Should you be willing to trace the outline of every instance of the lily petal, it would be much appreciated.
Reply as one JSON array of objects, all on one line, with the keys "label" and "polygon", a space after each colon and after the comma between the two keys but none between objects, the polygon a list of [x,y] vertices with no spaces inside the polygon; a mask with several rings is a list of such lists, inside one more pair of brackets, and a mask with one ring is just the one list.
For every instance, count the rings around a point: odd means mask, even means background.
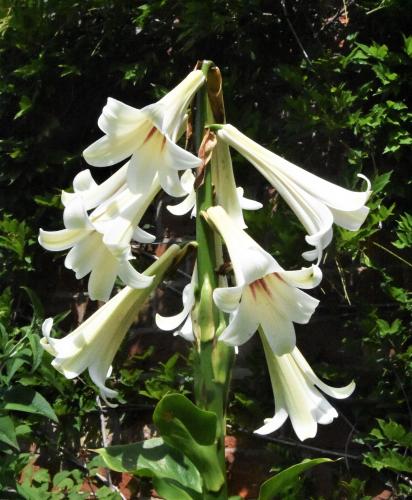
[{"label": "lily petal", "polygon": [[116,279],[119,269],[119,262],[102,244],[95,253],[94,261],[94,265],[89,277],[88,286],[88,292],[91,299],[94,300],[108,301]]},{"label": "lily petal", "polygon": [[243,210],[247,210],[254,211],[262,208],[263,204],[254,200],[244,197],[244,189],[241,187],[237,187],[236,189],[239,201],[240,206]]},{"label": "lily petal", "polygon": [[55,231],[46,231],[40,228],[38,240],[40,245],[46,249],[52,251],[61,251],[66,250],[74,245],[87,236],[89,232],[82,229],[66,229]]},{"label": "lily petal", "polygon": [[66,206],[73,200],[73,198],[80,195],[87,210],[93,209],[116,194],[124,185],[126,181],[126,175],[129,163],[128,162],[101,184],[97,184],[92,177],[88,169],[81,172],[76,176],[73,182],[74,193],[63,192],[61,197],[63,205]]},{"label": "lily petal", "polygon": [[75,196],[69,204],[65,208],[63,214],[63,218],[64,224],[67,229],[78,230],[78,229],[93,230],[93,226],[90,221],[85,207],[82,198],[79,196]]},{"label": "lily petal", "polygon": [[124,260],[118,264],[118,268],[117,273],[120,278],[124,284],[136,289],[140,289],[145,288],[151,285],[153,278],[140,273],[136,270],[128,260]]},{"label": "lily petal", "polygon": [[294,287],[297,287],[301,289],[310,289],[314,288],[318,286],[322,279],[322,272],[320,268],[316,265],[312,265],[311,267],[303,268],[299,270],[278,271],[278,274],[285,282]]},{"label": "lily petal", "polygon": [[213,297],[214,301],[218,308],[224,312],[229,313],[233,313],[238,308],[242,293],[243,289],[242,286],[235,287],[217,288],[213,291]]},{"label": "lily petal", "polygon": [[140,243],[149,244],[156,240],[156,236],[149,233],[137,226],[134,231],[133,234],[132,239]]},{"label": "lily petal", "polygon": [[109,97],[98,120],[98,126],[106,135],[120,136],[135,133],[140,126],[148,121],[147,115],[140,110],[126,104],[113,98]]},{"label": "lily petal", "polygon": [[207,210],[207,218],[212,222],[224,239],[230,255],[238,286],[255,281],[265,275],[282,269],[275,259],[262,248],[233,221],[222,207],[218,206],[214,206]]},{"label": "lily petal", "polygon": [[133,133],[120,138],[106,135],[96,141],[83,151],[83,156],[88,164],[98,167],[112,166],[130,157],[136,149],[136,139]]},{"label": "lily petal", "polygon": [[256,316],[256,311],[254,311],[252,301],[248,300],[242,300],[237,310],[233,314],[228,326],[223,331],[219,337],[219,340],[233,346],[238,346],[243,344],[249,340],[257,330],[259,324],[259,320]]},{"label": "lily petal", "polygon": [[155,318],[156,323],[159,328],[166,331],[177,329],[173,335],[179,335],[190,341],[194,341],[193,327],[191,319],[191,312],[194,306],[195,302],[194,292],[197,285],[197,266],[196,263],[192,275],[191,282],[183,288],[182,296],[183,308],[181,312],[173,316],[167,317],[157,314]]},{"label": "lily petal", "polygon": [[165,132],[175,142],[179,136],[182,125],[186,119],[186,112],[189,104],[193,96],[206,80],[201,70],[194,70],[187,75],[178,85],[156,103],[150,105],[143,108],[142,111],[145,115],[150,117],[156,127]]},{"label": "lily petal", "polygon": [[163,316],[157,313],[155,318],[156,324],[160,329],[167,331],[173,330],[177,328],[185,321],[194,305],[194,299],[192,287],[192,283],[186,285],[182,293],[183,308],[181,312],[173,316]]},{"label": "lily petal", "polygon": [[80,279],[89,274],[95,265],[95,259],[96,249],[101,245],[101,236],[94,232],[73,246],[67,255],[64,263],[66,268],[75,271],[76,275],[76,279]]},{"label": "lily petal", "polygon": [[190,211],[195,207],[196,201],[196,194],[194,190],[188,195],[187,195],[183,201],[177,204],[173,205],[167,205],[167,208],[170,213],[176,216],[180,216],[184,215]]},{"label": "lily petal", "polygon": [[352,394],[356,387],[354,381],[350,382],[347,386],[337,388],[328,385],[321,380],[314,372],[302,354],[299,349],[296,348],[293,355],[297,363],[307,379],[314,385],[330,396],[336,399],[343,399],[348,397]]}]

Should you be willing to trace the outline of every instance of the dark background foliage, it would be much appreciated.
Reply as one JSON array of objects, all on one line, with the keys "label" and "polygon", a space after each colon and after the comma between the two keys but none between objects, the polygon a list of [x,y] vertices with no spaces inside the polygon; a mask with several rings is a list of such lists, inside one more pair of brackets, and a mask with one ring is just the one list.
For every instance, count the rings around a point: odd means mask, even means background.
[{"label": "dark background foliage", "polygon": [[[302,449],[287,425],[276,435],[269,451],[269,465],[280,467],[297,461],[298,457],[335,453],[346,456],[346,462],[328,469],[327,480],[307,482],[290,494],[294,498],[360,498],[387,488],[396,498],[410,494],[412,466],[408,451],[412,444],[410,407],[412,352],[409,340],[412,224],[409,175],[412,60],[412,3],[408,0],[313,1],[215,0],[156,0],[146,3],[128,0],[13,0],[0,2],[0,270],[1,284],[0,433],[2,464],[0,472],[0,488],[30,498],[29,488],[51,492],[53,475],[62,467],[70,476],[59,478],[73,493],[87,476],[101,496],[118,497],[84,469],[89,459],[82,456],[80,443],[100,444],[101,414],[87,377],[73,385],[54,372],[39,345],[41,319],[72,309],[75,314],[61,323],[66,331],[96,306],[87,302],[84,283],[77,283],[58,255],[45,253],[36,243],[38,228],[57,229],[61,227],[60,189],[68,189],[75,174],[86,166],[80,152],[100,135],[95,122],[108,95],[138,107],[151,103],[180,81],[200,58],[211,59],[222,69],[227,120],[268,148],[311,171],[348,188],[362,188],[356,173],[367,175],[373,182],[370,217],[357,234],[335,228],[335,240],[323,259],[324,280],[317,295],[322,302],[310,325],[298,330],[299,344],[319,374],[337,385],[356,379],[358,389],[349,400],[336,403],[342,417],[319,432],[318,437]],[[119,443],[129,438],[117,428],[129,428],[138,415],[140,428],[149,420],[151,404],[170,390],[191,391],[190,354],[181,341],[153,333],[152,311],[149,306],[119,355],[114,376],[125,402],[110,415],[111,429]],[[234,154],[236,178],[250,196],[265,202],[265,209],[247,216],[250,232],[287,267],[302,266],[303,231],[277,195],[244,160]],[[262,352],[252,340],[241,352],[235,373],[230,408],[231,434],[247,437],[273,409],[273,399]],[[35,413],[4,406],[13,386],[45,397]],[[176,279],[155,296],[159,306],[171,311],[179,305],[173,290],[182,288],[184,281]],[[33,457],[27,451],[31,442],[43,468],[34,479],[21,477],[20,471]],[[183,228],[166,216],[155,223],[159,241]],[[106,178],[109,169],[93,169],[97,181]],[[60,422],[50,427],[44,418],[57,414]],[[267,445],[253,437],[247,446],[263,446]],[[141,247],[139,267],[149,261]],[[189,234],[193,227],[185,220],[183,230]]]}]

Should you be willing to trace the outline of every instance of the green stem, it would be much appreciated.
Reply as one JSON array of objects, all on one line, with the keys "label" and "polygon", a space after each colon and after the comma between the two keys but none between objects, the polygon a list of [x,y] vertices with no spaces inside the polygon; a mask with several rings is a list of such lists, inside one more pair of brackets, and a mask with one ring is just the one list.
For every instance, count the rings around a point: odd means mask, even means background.
[{"label": "green stem", "polygon": [[[217,287],[218,279],[216,269],[219,250],[214,233],[203,218],[199,216],[196,219],[196,235],[198,246],[197,260],[198,280],[198,287],[196,298],[195,316],[197,320],[194,326],[198,342],[194,367],[195,397],[197,405],[203,409],[215,412],[217,416],[216,447],[216,459],[226,479],[225,449],[224,442],[226,427],[226,417],[227,395],[234,349],[217,341],[217,329],[222,327],[219,313],[213,302],[213,290]],[[195,147],[198,151],[204,135],[205,123],[213,123],[214,119],[208,100],[206,88],[204,87],[198,92],[196,104],[196,114],[194,126],[194,136]],[[211,166],[210,162],[205,168],[203,183],[197,190],[197,213],[199,214],[214,204]],[[227,486],[226,481],[218,492],[204,491],[204,499],[227,499]],[[202,70],[206,77],[212,65],[211,61],[203,61]]]},{"label": "green stem", "polygon": [[405,264],[410,267],[412,267],[412,263],[405,259],[386,247],[382,245],[377,242],[372,242],[375,246],[383,250],[399,260]]}]

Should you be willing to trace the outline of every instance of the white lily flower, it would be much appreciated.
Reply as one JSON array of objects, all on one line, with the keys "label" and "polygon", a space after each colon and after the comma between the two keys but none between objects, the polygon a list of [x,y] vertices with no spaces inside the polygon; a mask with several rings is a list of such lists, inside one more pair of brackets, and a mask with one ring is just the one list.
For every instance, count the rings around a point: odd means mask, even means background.
[{"label": "white lily flower", "polygon": [[58,231],[45,231],[40,228],[39,243],[46,249],[52,251],[59,251],[71,249],[65,258],[65,267],[74,271],[78,280],[90,273],[88,284],[88,294],[94,300],[108,301],[117,276],[127,285],[133,288],[145,288],[151,284],[153,278],[143,275],[135,270],[130,262],[133,258],[131,251],[130,242],[132,238],[142,243],[152,242],[155,238],[142,229],[138,225],[147,208],[161,188],[156,176],[148,193],[133,194],[125,185],[113,196],[100,205],[89,216],[86,209],[87,201],[94,198],[83,198],[79,195],[71,198],[64,211],[64,219],[65,229]]},{"label": "white lily flower", "polygon": [[155,319],[156,324],[161,330],[168,331],[175,330],[174,335],[178,335],[191,342],[195,341],[191,316],[192,310],[195,304],[195,290],[197,286],[197,266],[195,265],[191,280],[191,282],[184,287],[182,294],[183,310],[179,313],[170,317],[163,316],[157,313]]},{"label": "white lily flower", "polygon": [[244,191],[242,187],[236,187],[230,152],[228,145],[217,137],[217,141],[211,161],[212,165],[212,181],[215,187],[216,204],[224,208],[224,209],[230,217],[239,227],[243,228],[247,227],[244,220],[242,210],[257,210],[262,208],[262,204],[256,201],[243,197]]},{"label": "white lily flower", "polygon": [[52,362],[52,366],[69,379],[77,377],[87,369],[92,380],[99,389],[102,396],[107,403],[107,398],[113,398],[117,396],[117,392],[105,386],[105,382],[110,373],[114,357],[131,325],[134,321],[139,310],[153,289],[160,281],[164,273],[173,261],[180,249],[177,245],[172,245],[163,255],[162,257],[146,270],[147,276],[154,283],[144,290],[138,290],[128,287],[123,289],[72,332],[61,339],[51,339],[51,332],[53,325],[53,318],[48,318],[43,322],[42,329],[43,337],[40,342],[43,348],[56,358]]},{"label": "white lily flower", "polygon": [[293,271],[285,271],[270,254],[262,248],[236,224],[220,206],[207,209],[207,218],[218,230],[225,242],[231,259],[236,281],[236,287],[216,288],[213,293],[214,300],[219,309],[232,315],[229,324],[218,339],[232,345],[242,345],[251,337],[260,325],[274,353],[280,355],[291,352],[296,342],[293,322],[304,324],[308,322],[319,302],[319,301],[299,289],[307,289],[316,287],[321,279],[321,271],[316,265]]},{"label": "white lily flower", "polygon": [[109,97],[98,121],[99,128],[106,134],[90,146],[83,153],[85,160],[91,165],[99,167],[114,165],[130,156],[130,160],[127,170],[127,182],[130,189],[134,192],[144,192],[151,184],[157,172],[161,187],[172,196],[184,196],[185,192],[181,185],[177,170],[184,170],[200,166],[201,160],[175,144],[185,118],[187,108],[193,96],[206,80],[201,70],[195,70],[190,73],[179,85],[157,102],[139,110]]},{"label": "white lily flower", "polygon": [[[243,218],[242,210],[257,210],[262,208],[262,204],[254,200],[244,197],[244,189],[241,187],[236,187],[229,150],[228,146],[218,140],[217,145],[213,152],[212,160],[212,181],[216,190],[216,203],[224,208],[232,219],[233,219],[243,228],[247,227]],[[194,187],[195,177],[191,170],[186,170],[181,178],[182,185],[187,195],[183,201],[175,205],[168,205],[167,208],[172,215],[181,216],[191,211],[191,217],[196,217],[196,193]]]},{"label": "white lily flower", "polygon": [[306,360],[296,346],[291,353],[280,356],[274,355],[263,334],[261,337],[268,366],[275,399],[275,413],[273,417],[264,420],[264,425],[254,432],[263,435],[269,434],[280,428],[289,416],[295,432],[300,440],[314,437],[317,432],[317,424],[330,424],[334,418],[338,417],[338,413],[321,393],[318,388],[332,398],[341,399],[349,397],[355,389],[355,385],[353,381],[345,387],[336,388],[328,385],[318,378]]},{"label": "white lily flower", "polygon": [[358,230],[363,223],[369,211],[365,204],[371,193],[369,180],[361,174],[357,175],[367,181],[367,189],[363,192],[356,192],[340,187],[317,176],[308,172],[264,148],[243,134],[230,124],[220,125],[217,134],[221,139],[234,148],[253,164],[256,168],[275,188],[294,212],[308,233],[306,237],[307,243],[314,246],[315,250],[303,253],[303,257],[308,260],[320,260],[323,250],[330,242],[332,238],[332,226],[334,222],[341,227],[353,231]]},{"label": "white lily flower", "polygon": [[86,210],[91,210],[112,197],[118,192],[126,187],[126,176],[129,163],[129,161],[105,181],[98,185],[93,178],[89,169],[83,170],[76,175],[73,181],[73,193],[63,191],[61,197],[62,204],[66,207],[72,201],[76,198],[81,197],[85,206]]}]

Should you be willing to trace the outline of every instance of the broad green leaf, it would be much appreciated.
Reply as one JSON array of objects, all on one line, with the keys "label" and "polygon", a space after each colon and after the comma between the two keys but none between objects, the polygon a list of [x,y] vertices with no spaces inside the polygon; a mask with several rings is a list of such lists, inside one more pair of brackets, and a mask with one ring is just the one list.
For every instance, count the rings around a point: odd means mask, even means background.
[{"label": "broad green leaf", "polygon": [[212,412],[201,410],[182,394],[171,394],[165,396],[156,406],[153,416],[153,421],[158,428],[165,442],[185,455],[195,464],[203,479],[208,490],[217,492],[225,481],[217,459],[216,445],[214,445],[216,433],[216,415]]},{"label": "broad green leaf", "polygon": [[109,468],[118,472],[130,472],[142,476],[162,478],[177,480],[182,486],[196,491],[201,492],[202,488],[202,482],[199,472],[193,464],[181,453],[167,444],[160,438],[153,438],[142,442],[126,445],[118,445],[94,450],[101,456],[105,463]]},{"label": "broad green leaf", "polygon": [[12,410],[41,415],[51,419],[56,422],[58,421],[57,417],[54,412],[51,406],[43,396],[39,393],[30,388],[18,385],[6,391],[2,395],[2,400],[0,403],[0,411],[5,410]]},{"label": "broad green leaf", "polygon": [[0,416],[0,441],[16,449],[20,449],[17,442],[15,429],[14,424],[12,420],[9,416]]},{"label": "broad green leaf", "polygon": [[316,459],[306,459],[301,462],[290,467],[282,471],[262,484],[260,489],[259,500],[273,500],[276,498],[281,498],[284,491],[304,472],[319,464],[333,462],[333,460],[326,458],[318,458]]},{"label": "broad green leaf", "polygon": [[168,500],[202,500],[203,496],[202,494],[195,491],[182,486],[179,482],[172,479],[167,479],[153,478],[153,484],[159,496]]}]

